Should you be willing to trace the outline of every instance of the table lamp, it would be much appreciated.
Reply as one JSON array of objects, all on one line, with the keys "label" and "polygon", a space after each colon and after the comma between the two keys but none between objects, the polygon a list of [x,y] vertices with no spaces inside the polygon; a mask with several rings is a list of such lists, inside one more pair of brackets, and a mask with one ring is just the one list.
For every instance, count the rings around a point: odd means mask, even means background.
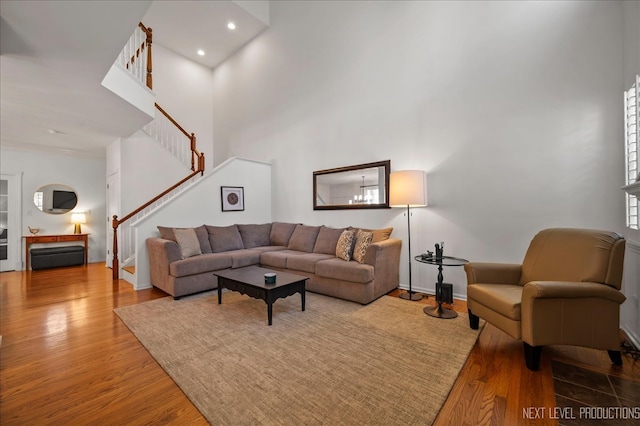
[{"label": "table lamp", "polygon": [[84,212],[74,212],[73,214],[72,212],[71,222],[75,225],[74,228],[74,234],[82,234],[81,225],[86,223],[86,216]]},{"label": "table lamp", "polygon": [[390,174],[390,206],[406,208],[408,239],[409,277],[409,291],[405,293],[399,294],[401,298],[414,301],[422,299],[422,295],[413,292],[412,287],[411,258],[411,240],[410,219],[411,213],[410,208],[427,206],[427,181],[425,172],[418,170],[407,170],[394,172]]}]

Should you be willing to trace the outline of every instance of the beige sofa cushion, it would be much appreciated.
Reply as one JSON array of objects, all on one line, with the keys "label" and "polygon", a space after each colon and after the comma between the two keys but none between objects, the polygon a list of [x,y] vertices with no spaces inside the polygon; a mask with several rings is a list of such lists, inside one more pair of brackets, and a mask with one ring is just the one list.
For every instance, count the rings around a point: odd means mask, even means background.
[{"label": "beige sofa cushion", "polygon": [[319,253],[326,254],[335,255],[337,243],[344,229],[338,229],[330,228],[325,226],[321,226],[316,241],[313,251],[315,253]]},{"label": "beige sofa cushion", "polygon": [[316,263],[321,260],[332,259],[336,257],[330,254],[314,253],[310,253],[308,254],[291,256],[287,257],[286,262],[286,268],[290,270],[301,271],[310,273],[314,275],[316,268]]},{"label": "beige sofa cushion", "polygon": [[260,258],[261,252],[256,250],[250,249],[244,249],[240,250],[236,250],[228,252],[228,254],[232,260],[232,268],[239,268],[254,265],[258,265],[260,262]]},{"label": "beige sofa cushion", "polygon": [[270,244],[274,246],[288,246],[290,238],[295,229],[298,224],[291,223],[273,222],[271,227],[270,238]]},{"label": "beige sofa cushion", "polygon": [[233,250],[237,250],[245,248],[239,231],[237,225],[233,225],[224,227],[205,225],[209,235],[210,244],[213,253],[219,253]]},{"label": "beige sofa cushion", "polygon": [[271,223],[264,224],[238,224],[237,226],[243,242],[244,248],[248,249],[256,247],[269,246],[270,244]]},{"label": "beige sofa cushion", "polygon": [[335,258],[333,259],[323,260],[316,262],[316,275],[328,278],[359,283],[367,283],[373,281],[374,277],[374,267],[367,264],[362,264],[352,261],[347,262],[340,259]]},{"label": "beige sofa cushion", "polygon": [[172,262],[169,266],[169,271],[172,276],[176,277],[180,277],[204,273],[229,268],[232,266],[232,257],[225,253],[210,253]]},{"label": "beige sofa cushion", "polygon": [[262,266],[279,268],[283,269],[287,267],[287,258],[293,256],[298,256],[308,254],[304,252],[291,250],[284,250],[269,252],[263,252],[260,256],[260,263]]},{"label": "beige sofa cushion", "polygon": [[288,249],[291,250],[302,251],[310,253],[313,251],[320,228],[320,226],[315,226],[297,225],[289,240]]}]

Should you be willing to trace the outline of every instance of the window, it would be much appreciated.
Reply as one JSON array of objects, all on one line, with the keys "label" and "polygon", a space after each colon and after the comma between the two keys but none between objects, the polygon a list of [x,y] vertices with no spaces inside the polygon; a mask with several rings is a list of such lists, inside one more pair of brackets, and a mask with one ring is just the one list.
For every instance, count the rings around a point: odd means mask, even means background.
[{"label": "window", "polygon": [[[639,149],[638,132],[640,116],[639,111],[640,98],[639,94],[640,90],[640,76],[636,74],[636,82],[631,88],[624,93],[625,121],[625,150],[626,164],[625,185],[632,184],[640,179],[639,168],[638,164],[639,160],[638,155]],[[626,194],[626,211],[627,227],[634,229],[639,229],[639,202],[637,197],[629,194]]]}]

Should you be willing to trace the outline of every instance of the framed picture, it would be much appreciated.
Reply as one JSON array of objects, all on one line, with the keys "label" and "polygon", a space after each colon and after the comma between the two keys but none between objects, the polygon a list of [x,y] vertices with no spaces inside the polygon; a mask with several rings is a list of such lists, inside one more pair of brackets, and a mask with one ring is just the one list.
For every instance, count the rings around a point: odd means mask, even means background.
[{"label": "framed picture", "polygon": [[244,187],[221,186],[221,204],[223,212],[228,211],[244,211]]}]

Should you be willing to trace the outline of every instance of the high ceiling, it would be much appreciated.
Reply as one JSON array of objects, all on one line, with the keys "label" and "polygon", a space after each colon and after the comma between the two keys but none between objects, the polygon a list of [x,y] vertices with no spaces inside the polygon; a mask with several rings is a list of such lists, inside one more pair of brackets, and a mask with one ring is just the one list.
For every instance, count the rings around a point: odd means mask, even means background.
[{"label": "high ceiling", "polygon": [[[100,83],[140,21],[153,29],[154,42],[212,69],[265,29],[268,24],[268,2],[218,1],[43,1],[4,1],[0,3],[0,144],[4,147],[29,150],[60,152],[101,158],[105,156],[105,148],[119,137],[127,136],[138,130],[148,117],[103,87]],[[229,30],[226,25],[230,21],[236,23],[236,30]],[[204,50],[205,56],[197,56],[197,49]]]}]

